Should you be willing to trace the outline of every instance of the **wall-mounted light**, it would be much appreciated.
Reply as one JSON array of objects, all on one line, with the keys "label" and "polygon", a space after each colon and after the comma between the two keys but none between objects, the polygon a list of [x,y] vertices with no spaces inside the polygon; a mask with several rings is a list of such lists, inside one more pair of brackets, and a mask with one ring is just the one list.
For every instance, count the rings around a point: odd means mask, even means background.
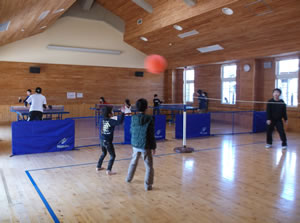
[{"label": "wall-mounted light", "polygon": [[81,52],[96,53],[105,54],[120,55],[122,51],[114,50],[96,49],[90,48],[72,47],[68,46],[50,45],[48,45],[47,48],[50,49],[60,50],[69,51]]}]

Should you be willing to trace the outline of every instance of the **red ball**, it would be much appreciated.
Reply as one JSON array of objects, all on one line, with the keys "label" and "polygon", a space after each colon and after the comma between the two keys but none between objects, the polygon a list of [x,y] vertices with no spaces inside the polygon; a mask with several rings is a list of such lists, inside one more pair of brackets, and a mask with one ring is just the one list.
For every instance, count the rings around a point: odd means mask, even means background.
[{"label": "red ball", "polygon": [[160,74],[160,73],[164,72],[167,67],[167,63],[166,59],[162,56],[158,55],[150,55],[146,57],[144,62],[145,68],[146,68],[148,72],[156,74]]}]

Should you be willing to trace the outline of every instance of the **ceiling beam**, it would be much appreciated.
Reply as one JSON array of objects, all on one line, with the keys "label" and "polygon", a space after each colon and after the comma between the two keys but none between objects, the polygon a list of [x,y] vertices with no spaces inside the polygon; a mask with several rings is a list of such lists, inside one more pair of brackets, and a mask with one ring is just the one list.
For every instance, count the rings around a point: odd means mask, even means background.
[{"label": "ceiling beam", "polygon": [[192,7],[196,5],[196,0],[184,0],[184,1],[188,6]]},{"label": "ceiling beam", "polygon": [[133,2],[142,8],[149,13],[152,13],[153,12],[153,8],[150,4],[143,0],[132,0],[132,2]]},{"label": "ceiling beam", "polygon": [[123,33],[125,32],[125,23],[122,19],[103,7],[99,4],[94,4],[89,10],[89,11],[83,9],[81,4],[78,1],[72,5],[73,6],[69,8],[69,10],[65,12],[63,16],[67,16],[83,18],[93,20],[103,21],[112,26],[118,30]]}]

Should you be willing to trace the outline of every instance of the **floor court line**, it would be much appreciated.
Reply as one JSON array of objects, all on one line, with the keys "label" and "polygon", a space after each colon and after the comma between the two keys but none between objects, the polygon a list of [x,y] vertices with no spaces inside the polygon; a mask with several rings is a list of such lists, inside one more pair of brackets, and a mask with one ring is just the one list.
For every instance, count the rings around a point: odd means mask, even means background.
[{"label": "floor court line", "polygon": [[95,146],[99,147],[101,145],[99,144],[92,144],[90,145],[78,146],[74,147],[74,149],[78,149],[86,147],[97,147]]},{"label": "floor court line", "polygon": [[[37,171],[53,169],[64,168],[79,166],[82,166],[95,164],[98,162],[91,162],[87,163],[75,164],[70,165],[60,166],[44,168],[35,169],[25,170],[30,172]],[[266,142],[259,141],[257,142],[246,144],[242,144],[232,145],[232,147],[241,147],[250,145],[261,144],[265,143]],[[221,149],[223,147],[214,147],[212,148],[196,149],[194,152],[208,151]],[[158,154],[153,156],[155,157],[159,157],[171,155],[181,154],[182,153],[171,152],[173,153]],[[115,162],[127,160],[129,160],[132,158],[130,157],[128,158],[124,158],[115,160]],[[105,161],[103,162],[107,162],[109,161]]]},{"label": "floor court line", "polygon": [[13,204],[12,203],[11,196],[10,196],[7,184],[6,179],[5,177],[2,169],[0,169],[0,173],[3,184],[4,190],[5,191],[7,200],[9,205]]},{"label": "floor court line", "polygon": [[[26,174],[34,187],[41,199],[48,211],[50,215],[55,223],[61,223],[56,215],[48,202],[41,191],[31,175],[30,172],[45,170],[54,169],[71,167],[80,166],[93,165],[97,163],[98,162],[92,162],[88,163],[76,164],[63,166],[44,168],[28,170],[25,171]],[[266,143],[263,141],[259,141],[254,143],[242,144],[232,145],[232,147],[240,147],[252,145],[262,144]],[[194,152],[210,151],[215,150],[221,149],[223,147],[216,147],[212,148],[207,148],[195,150]],[[154,157],[162,157],[172,155],[181,154],[179,153],[173,152],[175,153],[168,153],[155,155]],[[129,158],[124,158],[116,160],[114,161],[116,162],[120,161],[129,160],[131,159],[131,157]],[[105,161],[103,162],[107,162],[109,161]]]},{"label": "floor court line", "polygon": [[55,223],[60,223],[60,222],[57,216],[56,215],[48,202],[41,191],[38,186],[29,172],[30,171],[25,171],[26,174],[34,187],[41,199],[48,211],[51,217]]}]

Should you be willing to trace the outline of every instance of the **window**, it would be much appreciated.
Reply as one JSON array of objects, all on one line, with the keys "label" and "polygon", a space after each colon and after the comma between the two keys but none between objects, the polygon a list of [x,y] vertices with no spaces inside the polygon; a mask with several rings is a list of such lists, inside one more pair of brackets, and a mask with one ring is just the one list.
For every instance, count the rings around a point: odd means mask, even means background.
[{"label": "window", "polygon": [[281,60],[276,62],[276,78],[275,87],[281,89],[282,93],[281,97],[289,107],[297,107],[298,103],[298,79],[299,63],[299,59],[288,59],[286,60]]},{"label": "window", "polygon": [[193,102],[194,90],[194,71],[193,69],[190,69],[186,70],[186,83],[187,81],[186,86],[186,102]]},{"label": "window", "polygon": [[224,104],[235,104],[236,102],[236,74],[237,66],[236,64],[232,64],[230,65],[223,65],[221,69],[221,73],[222,89],[222,98],[221,103]]}]

